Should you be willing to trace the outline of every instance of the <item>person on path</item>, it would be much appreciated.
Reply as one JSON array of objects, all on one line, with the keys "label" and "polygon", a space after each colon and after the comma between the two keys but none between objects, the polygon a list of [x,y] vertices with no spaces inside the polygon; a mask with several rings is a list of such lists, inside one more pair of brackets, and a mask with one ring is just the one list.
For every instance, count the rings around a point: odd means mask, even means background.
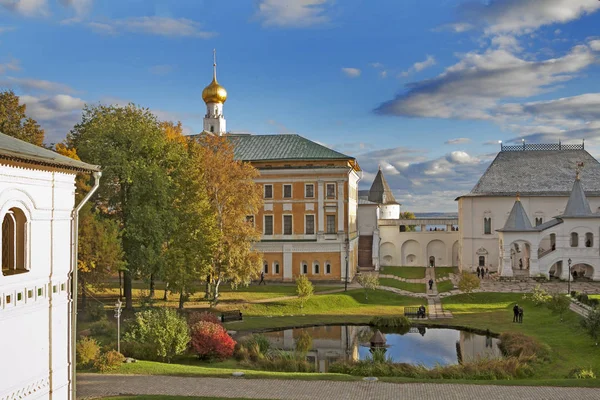
[{"label": "person on path", "polygon": [[489,278],[489,270],[486,266],[485,272],[485,276]]},{"label": "person on path", "polygon": [[477,273],[478,278],[480,278],[480,267],[478,266],[476,271]]},{"label": "person on path", "polygon": [[519,307],[518,310],[518,322],[521,323],[523,322],[523,315],[524,311],[522,307]]},{"label": "person on path", "polygon": [[519,308],[518,304],[514,304],[516,305],[513,308],[513,322],[518,322],[519,314]]},{"label": "person on path", "polygon": [[262,271],[260,276],[260,280],[259,285],[262,284],[266,285],[266,283],[264,279],[264,271]]},{"label": "person on path", "polygon": [[429,290],[432,290],[433,283],[434,283],[433,279],[430,279],[428,282],[429,286]]}]

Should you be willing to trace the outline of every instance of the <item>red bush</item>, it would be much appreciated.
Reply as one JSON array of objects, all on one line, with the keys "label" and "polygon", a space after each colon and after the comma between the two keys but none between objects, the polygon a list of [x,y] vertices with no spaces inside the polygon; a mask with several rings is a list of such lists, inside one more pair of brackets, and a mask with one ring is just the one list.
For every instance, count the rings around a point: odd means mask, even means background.
[{"label": "red bush", "polygon": [[222,325],[211,322],[201,321],[192,326],[191,337],[191,346],[196,352],[201,359],[225,359],[232,356],[236,342],[229,336]]},{"label": "red bush", "polygon": [[220,318],[216,314],[209,312],[191,312],[188,317],[188,326],[192,327],[201,321],[215,323],[221,325]]}]

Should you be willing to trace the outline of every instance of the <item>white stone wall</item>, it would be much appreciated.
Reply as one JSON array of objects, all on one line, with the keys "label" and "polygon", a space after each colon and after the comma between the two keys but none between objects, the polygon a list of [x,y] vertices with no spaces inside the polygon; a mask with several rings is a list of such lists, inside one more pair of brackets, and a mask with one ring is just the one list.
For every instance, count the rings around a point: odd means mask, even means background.
[{"label": "white stone wall", "polygon": [[368,204],[364,205],[360,205],[358,208],[358,231],[361,236],[369,236],[373,235],[374,230],[377,229],[377,222],[378,206],[375,204]]},{"label": "white stone wall", "polygon": [[380,206],[380,218],[383,219],[399,219],[400,215],[400,205],[398,204],[384,204]]},{"label": "white stone wall", "polygon": [[0,222],[10,208],[19,207],[27,217],[28,234],[26,240],[26,266],[30,272],[6,276],[0,275],[0,353],[2,361],[0,365],[0,399],[50,398],[59,399],[70,399],[70,276],[71,212],[74,206],[74,174],[51,172],[0,165]]}]

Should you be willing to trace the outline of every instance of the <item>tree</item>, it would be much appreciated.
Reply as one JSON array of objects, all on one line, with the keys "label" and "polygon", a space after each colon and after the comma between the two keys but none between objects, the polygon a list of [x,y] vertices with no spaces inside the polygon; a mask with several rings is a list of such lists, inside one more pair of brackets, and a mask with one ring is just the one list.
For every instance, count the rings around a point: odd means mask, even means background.
[{"label": "tree", "polygon": [[44,138],[44,131],[34,119],[26,116],[26,105],[19,102],[19,97],[11,90],[0,92],[0,132],[16,138],[39,146],[43,146]]},{"label": "tree", "polygon": [[561,294],[553,293],[548,303],[548,306],[552,312],[559,315],[562,322],[563,316],[566,311],[569,310],[571,302],[567,296]]},{"label": "tree", "polygon": [[[409,211],[404,211],[406,212],[400,212],[400,219],[416,219],[415,214]],[[406,231],[409,232],[415,231],[415,225],[408,225],[410,226],[406,226]]]},{"label": "tree", "polygon": [[600,336],[600,308],[594,308],[588,312],[587,317],[580,321],[582,326],[585,330],[592,338],[595,342],[597,347]]},{"label": "tree", "polygon": [[306,301],[313,295],[314,289],[312,284],[306,275],[299,275],[296,279],[296,292],[298,297],[300,301],[301,308],[303,308]]},{"label": "tree", "polygon": [[374,274],[366,274],[365,273],[357,275],[357,282],[363,287],[365,294],[365,299],[368,300],[368,290],[375,290],[378,286],[379,288],[379,281],[378,277]]},{"label": "tree", "polygon": [[476,289],[480,288],[480,279],[473,274],[464,272],[460,274],[458,285],[459,290],[469,295]]},{"label": "tree", "polygon": [[102,165],[103,177],[96,199],[96,206],[102,214],[116,221],[122,231],[122,242],[127,268],[124,272],[124,292],[127,309],[132,309],[132,279],[134,275],[149,278],[160,271],[164,264],[164,247],[173,227],[172,219],[173,182],[171,175],[181,161],[181,146],[175,146],[166,137],[156,117],[149,110],[130,104],[123,107],[98,105],[84,107],[82,121],[75,126],[68,136],[68,146],[75,149],[85,162]]},{"label": "tree", "polygon": [[202,150],[200,160],[211,211],[215,218],[215,226],[214,245],[211,252],[210,282],[213,290],[214,302],[218,302],[219,294],[219,285],[224,281],[230,281],[232,285],[249,284],[252,278],[257,276],[262,267],[262,255],[253,248],[254,243],[261,239],[260,231],[246,220],[247,216],[257,214],[262,202],[261,190],[254,180],[259,174],[249,163],[235,161],[233,147],[226,137],[207,135],[202,135],[196,139]]},{"label": "tree", "polygon": [[208,198],[202,165],[203,150],[198,143],[191,141],[187,147],[187,159],[178,170],[174,172],[174,189],[176,193],[173,203],[173,219],[174,229],[166,244],[166,263],[168,267],[164,269],[164,276],[167,281],[171,290],[180,293],[179,308],[183,309],[185,299],[194,292],[193,282],[197,281],[208,274],[210,270],[210,256],[214,248],[216,235],[215,217],[212,212]]}]

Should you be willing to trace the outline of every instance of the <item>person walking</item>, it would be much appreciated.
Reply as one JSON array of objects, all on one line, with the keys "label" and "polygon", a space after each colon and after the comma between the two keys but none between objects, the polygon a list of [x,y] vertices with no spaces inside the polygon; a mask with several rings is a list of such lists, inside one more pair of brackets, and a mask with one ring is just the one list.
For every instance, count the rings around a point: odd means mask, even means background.
[{"label": "person walking", "polygon": [[518,322],[519,314],[519,308],[518,304],[514,304],[516,305],[513,308],[513,322]]},{"label": "person walking", "polygon": [[433,279],[430,279],[428,282],[429,286],[429,290],[432,290],[433,283],[434,283]]},{"label": "person walking", "polygon": [[478,266],[476,270],[478,278],[480,278],[480,267]]},{"label": "person walking", "polygon": [[489,270],[486,266],[485,273],[485,275],[488,279],[489,277]]},{"label": "person walking", "polygon": [[262,284],[266,285],[266,283],[264,279],[264,271],[262,271],[260,276],[260,280],[259,285]]},{"label": "person walking", "polygon": [[524,311],[522,307],[519,307],[518,310],[518,321],[519,323],[523,323],[523,315]]}]

